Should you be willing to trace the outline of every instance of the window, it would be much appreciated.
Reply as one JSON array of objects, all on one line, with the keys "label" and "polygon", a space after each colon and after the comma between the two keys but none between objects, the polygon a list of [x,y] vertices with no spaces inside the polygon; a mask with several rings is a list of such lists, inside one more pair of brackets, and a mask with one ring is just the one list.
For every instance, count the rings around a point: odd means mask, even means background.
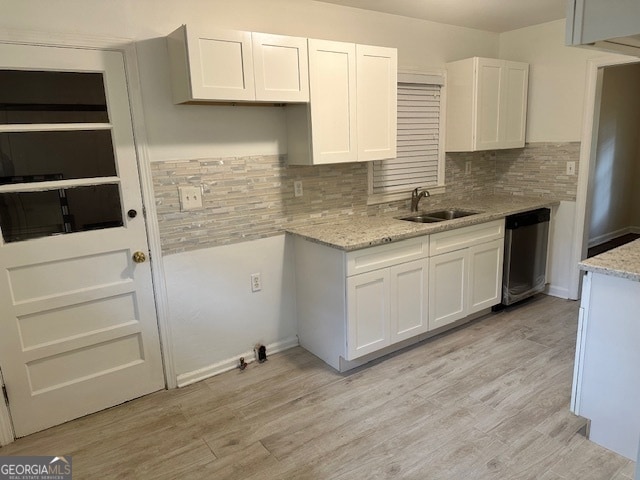
[{"label": "window", "polygon": [[112,127],[109,117],[102,73],[0,69],[0,244],[62,234],[123,226],[121,195],[113,142]]},{"label": "window", "polygon": [[444,186],[444,139],[442,134],[444,122],[444,96],[445,90],[443,74],[399,73],[398,78],[398,111],[397,158],[371,162],[369,166],[369,204],[405,198],[408,192],[417,187],[425,187],[435,191]]}]

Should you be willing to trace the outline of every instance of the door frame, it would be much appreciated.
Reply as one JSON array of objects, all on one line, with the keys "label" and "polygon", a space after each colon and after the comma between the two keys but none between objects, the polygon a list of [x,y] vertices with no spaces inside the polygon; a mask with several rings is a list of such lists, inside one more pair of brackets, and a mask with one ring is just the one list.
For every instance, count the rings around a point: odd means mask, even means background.
[{"label": "door frame", "polygon": [[[154,299],[156,307],[157,319],[166,388],[172,389],[177,387],[173,348],[172,334],[169,321],[169,312],[159,228],[157,217],[148,149],[135,40],[126,38],[114,38],[25,31],[0,28],[0,43],[32,45],[118,51],[123,54],[137,160],[143,207],[146,213],[145,219],[149,246]],[[13,442],[15,438],[11,422],[9,410],[5,403],[4,398],[0,398],[0,446]]]},{"label": "door frame", "polygon": [[589,187],[592,180],[595,168],[595,145],[599,120],[597,109],[600,105],[602,85],[602,68],[612,66],[636,63],[640,62],[637,58],[615,54],[610,54],[599,57],[588,59],[587,66],[586,83],[580,153],[574,229],[574,236],[572,244],[572,259],[571,263],[573,270],[571,274],[569,286],[569,299],[580,299],[581,273],[578,264],[585,258],[588,240],[588,218],[586,214],[587,205],[589,198]]}]

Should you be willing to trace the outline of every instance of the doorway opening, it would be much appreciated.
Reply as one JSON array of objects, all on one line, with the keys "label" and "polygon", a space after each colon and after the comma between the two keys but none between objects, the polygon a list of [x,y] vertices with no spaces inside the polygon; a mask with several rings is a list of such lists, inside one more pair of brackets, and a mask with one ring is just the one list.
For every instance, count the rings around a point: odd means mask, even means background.
[{"label": "doorway opening", "polygon": [[618,55],[612,55],[589,60],[588,67],[579,173],[573,260],[575,269],[570,287],[571,298],[578,298],[582,276],[577,264],[582,260],[635,239],[640,232],[640,207],[636,208],[640,195],[635,186],[640,175],[640,94],[635,91],[640,80],[640,64],[636,58]]}]

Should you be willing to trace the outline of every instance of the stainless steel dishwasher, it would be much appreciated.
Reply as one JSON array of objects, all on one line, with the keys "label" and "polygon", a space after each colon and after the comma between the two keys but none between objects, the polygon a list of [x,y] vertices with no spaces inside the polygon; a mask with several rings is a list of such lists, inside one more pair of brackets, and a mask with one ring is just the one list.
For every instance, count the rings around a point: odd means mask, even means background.
[{"label": "stainless steel dishwasher", "polygon": [[546,283],[546,270],[550,212],[547,207],[509,216],[506,220],[504,259],[502,289],[502,305],[506,306],[522,300],[544,290]]}]

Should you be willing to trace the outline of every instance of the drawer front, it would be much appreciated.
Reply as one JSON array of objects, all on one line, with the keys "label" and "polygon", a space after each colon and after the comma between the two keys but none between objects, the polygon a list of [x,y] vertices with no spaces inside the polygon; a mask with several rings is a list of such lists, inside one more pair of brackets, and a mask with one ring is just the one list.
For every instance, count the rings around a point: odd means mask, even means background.
[{"label": "drawer front", "polygon": [[462,228],[447,231],[434,234],[430,236],[429,255],[433,256],[454,251],[501,238],[504,238],[504,219],[498,220]]},{"label": "drawer front", "polygon": [[351,276],[402,263],[427,257],[429,250],[429,236],[424,236],[373,247],[346,253],[347,272],[347,276]]}]

